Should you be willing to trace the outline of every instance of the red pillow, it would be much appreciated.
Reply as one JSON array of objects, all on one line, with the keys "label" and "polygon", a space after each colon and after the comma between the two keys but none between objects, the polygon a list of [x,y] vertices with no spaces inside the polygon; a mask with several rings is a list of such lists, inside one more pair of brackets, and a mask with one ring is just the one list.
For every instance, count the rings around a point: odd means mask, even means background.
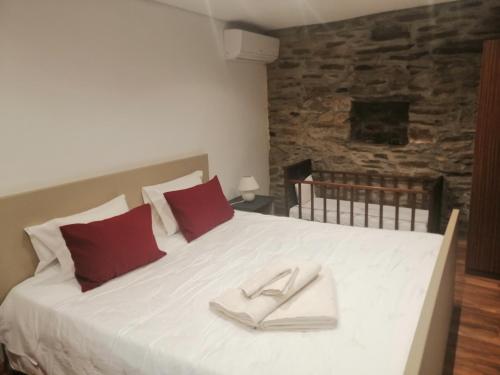
[{"label": "red pillow", "polygon": [[153,235],[152,228],[151,207],[147,204],[138,207],[120,215],[107,219],[86,224],[72,224],[59,227],[75,264],[75,277],[80,284],[83,292],[95,288],[116,277],[142,266],[158,260],[166,254],[159,249]]},{"label": "red pillow", "polygon": [[164,195],[173,213],[181,231],[188,242],[190,242],[204,234],[220,224],[232,218],[234,214],[234,210],[227,201],[223,193],[217,175],[213,179],[206,183],[182,190],[167,192]]}]

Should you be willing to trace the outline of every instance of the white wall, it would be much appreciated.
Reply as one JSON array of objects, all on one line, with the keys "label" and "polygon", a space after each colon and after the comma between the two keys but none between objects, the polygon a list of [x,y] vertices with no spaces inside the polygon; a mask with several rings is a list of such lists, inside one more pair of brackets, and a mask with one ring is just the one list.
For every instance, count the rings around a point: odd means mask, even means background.
[{"label": "white wall", "polygon": [[209,153],[211,175],[218,174],[227,196],[234,196],[240,175],[254,174],[265,193],[269,186],[266,70],[264,65],[228,62],[224,60],[221,43],[224,25],[204,17],[145,0],[0,0],[0,196],[200,153]]}]

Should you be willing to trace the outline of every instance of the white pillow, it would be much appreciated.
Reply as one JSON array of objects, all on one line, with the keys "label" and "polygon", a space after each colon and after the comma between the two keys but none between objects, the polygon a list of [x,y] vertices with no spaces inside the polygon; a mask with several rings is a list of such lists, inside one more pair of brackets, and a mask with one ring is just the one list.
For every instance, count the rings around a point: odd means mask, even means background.
[{"label": "white pillow", "polygon": [[198,170],[190,174],[158,185],[142,187],[142,193],[144,202],[152,205],[154,209],[153,218],[153,232],[157,238],[162,235],[172,235],[178,231],[178,224],[164,196],[166,192],[186,189],[201,184],[203,176],[203,171]]},{"label": "white pillow", "polygon": [[29,235],[34,249],[39,259],[39,263],[35,271],[35,275],[40,272],[57,259],[65,276],[70,276],[74,275],[74,264],[69,250],[66,245],[65,241],[59,228],[61,226],[79,223],[85,224],[91,222],[105,219],[122,214],[128,211],[129,209],[124,195],[121,195],[102,205],[80,213],[61,218],[56,218],[42,224],[25,228],[25,230]]},{"label": "white pillow", "polygon": [[[300,203],[302,206],[311,201],[311,189],[313,185],[307,184],[301,184],[301,201]],[[295,188],[297,196],[297,200],[299,200],[299,189],[298,184],[295,184]],[[305,178],[305,181],[313,181],[312,175],[310,175]],[[315,199],[315,197],[314,188],[313,193]]]}]

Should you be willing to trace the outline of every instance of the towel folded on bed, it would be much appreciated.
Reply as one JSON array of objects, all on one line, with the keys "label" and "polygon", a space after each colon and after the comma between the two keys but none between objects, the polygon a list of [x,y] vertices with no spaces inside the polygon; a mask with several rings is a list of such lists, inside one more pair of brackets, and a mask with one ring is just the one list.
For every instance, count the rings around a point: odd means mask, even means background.
[{"label": "towel folded on bed", "polygon": [[274,295],[274,296],[286,294],[293,283],[298,272],[297,265],[287,261],[277,260],[258,272],[242,284],[240,288],[247,298],[255,298],[262,294],[265,295]]},{"label": "towel folded on bed", "polygon": [[311,282],[265,318],[260,324],[260,329],[271,330],[305,330],[334,328],[337,323],[336,294],[332,275],[330,270],[323,268],[316,279]]},{"label": "towel folded on bed", "polygon": [[[211,309],[223,316],[254,328],[273,329],[312,329],[333,327],[336,322],[336,316],[333,283],[331,275],[328,270],[321,273],[318,285],[316,282],[322,266],[312,262],[304,262],[298,263],[291,261],[284,261],[280,266],[287,264],[296,272],[294,279],[285,294],[277,295],[268,295],[262,294],[253,298],[248,298],[241,288],[234,288],[226,290],[222,295],[210,302]],[[309,303],[309,307],[303,306]],[[266,321],[269,316],[270,320]]]},{"label": "towel folded on bed", "polygon": [[292,272],[288,274],[284,277],[282,277],[268,284],[260,290],[260,294],[270,296],[278,296],[287,294],[289,290],[295,281],[297,275],[299,271],[297,267],[292,270]]}]

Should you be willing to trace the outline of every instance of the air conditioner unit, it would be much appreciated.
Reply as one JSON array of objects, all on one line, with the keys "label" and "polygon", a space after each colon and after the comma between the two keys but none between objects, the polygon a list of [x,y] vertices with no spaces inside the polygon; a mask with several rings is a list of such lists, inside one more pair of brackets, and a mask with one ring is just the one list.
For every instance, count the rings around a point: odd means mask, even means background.
[{"label": "air conditioner unit", "polygon": [[234,60],[259,62],[268,63],[272,62],[278,58],[279,52],[279,39],[246,31],[237,29],[228,29],[224,31],[225,55],[227,59]]}]

